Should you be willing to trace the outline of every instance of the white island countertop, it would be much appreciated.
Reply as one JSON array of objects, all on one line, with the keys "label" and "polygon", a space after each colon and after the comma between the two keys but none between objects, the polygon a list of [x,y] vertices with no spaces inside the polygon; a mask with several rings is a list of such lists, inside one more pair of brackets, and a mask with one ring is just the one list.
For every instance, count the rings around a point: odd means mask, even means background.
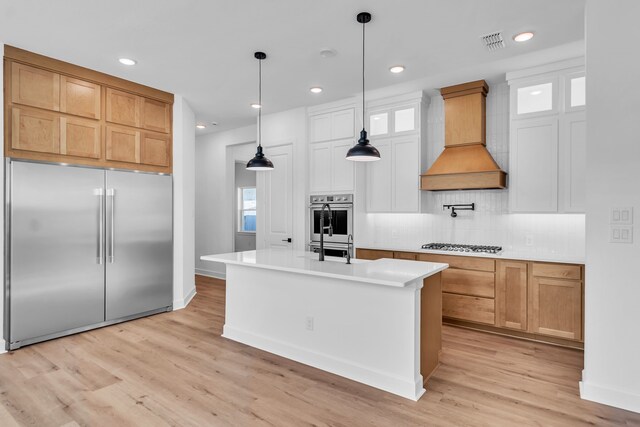
[{"label": "white island countertop", "polygon": [[418,280],[431,276],[448,268],[448,264],[440,263],[422,262],[394,259],[382,259],[373,261],[353,259],[351,265],[346,264],[346,259],[326,256],[324,262],[318,261],[318,254],[308,252],[283,249],[264,249],[260,250],[202,256],[201,260],[266,269],[333,278],[394,287],[406,287]]}]

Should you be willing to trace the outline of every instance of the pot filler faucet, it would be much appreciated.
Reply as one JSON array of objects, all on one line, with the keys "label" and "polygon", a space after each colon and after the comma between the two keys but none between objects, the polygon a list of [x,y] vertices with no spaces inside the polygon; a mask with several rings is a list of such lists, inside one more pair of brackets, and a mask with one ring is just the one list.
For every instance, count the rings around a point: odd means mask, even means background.
[{"label": "pot filler faucet", "polygon": [[[320,217],[320,244],[319,261],[324,261],[324,231],[328,230],[329,237],[333,236],[332,218],[332,214],[331,209],[329,204],[326,203],[322,205]],[[326,228],[324,224],[325,212],[325,207],[328,211],[329,219],[329,224]]]},{"label": "pot filler faucet", "polygon": [[451,217],[454,218],[458,216],[457,212],[455,211],[464,210],[471,210],[471,211],[475,210],[475,203],[470,203],[472,204],[461,204],[443,205],[443,210],[446,209],[450,209],[451,211]]}]

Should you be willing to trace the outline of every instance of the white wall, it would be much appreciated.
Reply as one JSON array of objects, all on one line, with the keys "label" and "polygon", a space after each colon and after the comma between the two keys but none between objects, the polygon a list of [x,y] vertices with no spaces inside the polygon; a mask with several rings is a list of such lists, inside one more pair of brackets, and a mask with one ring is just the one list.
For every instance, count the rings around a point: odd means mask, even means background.
[{"label": "white wall", "polygon": [[[2,141],[0,152],[0,176],[4,178],[4,122],[3,124],[4,114],[0,114],[0,141]],[[2,331],[2,335],[0,338],[0,353],[5,353],[4,328],[4,297],[1,303],[0,301],[0,331]],[[4,230],[0,235],[0,277],[4,278]],[[0,93],[4,93],[4,80],[3,73],[4,67],[0,67],[0,86],[3,90]],[[0,185],[0,200],[4,201],[4,185]],[[4,53],[4,43],[0,40],[0,57],[3,57]],[[4,209],[0,209],[0,223],[4,224]],[[2,288],[4,289],[4,279]]]},{"label": "white wall", "polygon": [[[585,365],[580,393],[583,398],[634,411],[640,412],[640,312],[640,236],[638,232],[640,213],[640,90],[638,84],[640,65],[637,42],[640,38],[640,27],[637,22],[640,12],[640,3],[636,0],[620,0],[616,1],[588,0],[586,9],[587,83],[588,120],[587,125],[587,191],[586,274]],[[609,244],[609,210],[615,206],[633,206],[636,211],[633,244]]]},{"label": "white wall", "polygon": [[228,131],[197,136],[195,150],[195,168],[196,180],[195,184],[196,202],[195,226],[197,231],[195,241],[196,273],[216,277],[224,277],[224,264],[200,261],[200,255],[215,254],[230,252],[233,250],[233,213],[231,208],[234,196],[231,187],[234,175],[234,161],[235,152],[233,146],[252,142],[256,140],[256,125],[249,126]]},{"label": "white wall", "polygon": [[175,95],[173,111],[173,179],[174,201],[174,270],[173,274],[174,282],[174,309],[184,308],[195,294],[194,270],[195,264],[195,173],[194,169],[195,155],[195,116],[193,111],[181,95]]}]

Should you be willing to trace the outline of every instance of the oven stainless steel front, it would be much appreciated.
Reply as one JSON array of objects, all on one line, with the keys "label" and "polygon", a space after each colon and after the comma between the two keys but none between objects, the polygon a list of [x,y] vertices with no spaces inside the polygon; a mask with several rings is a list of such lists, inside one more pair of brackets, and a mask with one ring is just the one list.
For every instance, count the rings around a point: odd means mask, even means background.
[{"label": "oven stainless steel front", "polygon": [[[332,215],[331,222],[333,229],[333,236],[330,237],[326,229],[324,237],[325,247],[346,247],[348,235],[353,233],[353,194],[337,194],[335,195],[316,195],[310,196],[310,203],[309,207],[310,213],[310,248],[318,247],[320,239],[320,218],[322,207],[325,203],[330,205]],[[325,225],[328,225],[327,219],[325,216]]]}]

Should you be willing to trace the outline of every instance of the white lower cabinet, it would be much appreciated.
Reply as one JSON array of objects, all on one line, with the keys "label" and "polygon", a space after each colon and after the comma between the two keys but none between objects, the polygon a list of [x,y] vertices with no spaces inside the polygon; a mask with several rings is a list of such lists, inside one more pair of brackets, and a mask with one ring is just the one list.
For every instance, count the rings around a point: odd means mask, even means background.
[{"label": "white lower cabinet", "polygon": [[346,140],[316,143],[310,144],[310,193],[329,192],[354,192],[354,164],[346,159],[346,154],[349,149],[354,143],[351,139]]},{"label": "white lower cabinet", "polygon": [[381,155],[381,160],[367,164],[367,211],[371,213],[378,212],[390,212],[419,213],[421,208],[421,196],[419,188],[420,166],[420,145],[418,136],[413,137],[376,140],[373,144],[379,151]]}]

